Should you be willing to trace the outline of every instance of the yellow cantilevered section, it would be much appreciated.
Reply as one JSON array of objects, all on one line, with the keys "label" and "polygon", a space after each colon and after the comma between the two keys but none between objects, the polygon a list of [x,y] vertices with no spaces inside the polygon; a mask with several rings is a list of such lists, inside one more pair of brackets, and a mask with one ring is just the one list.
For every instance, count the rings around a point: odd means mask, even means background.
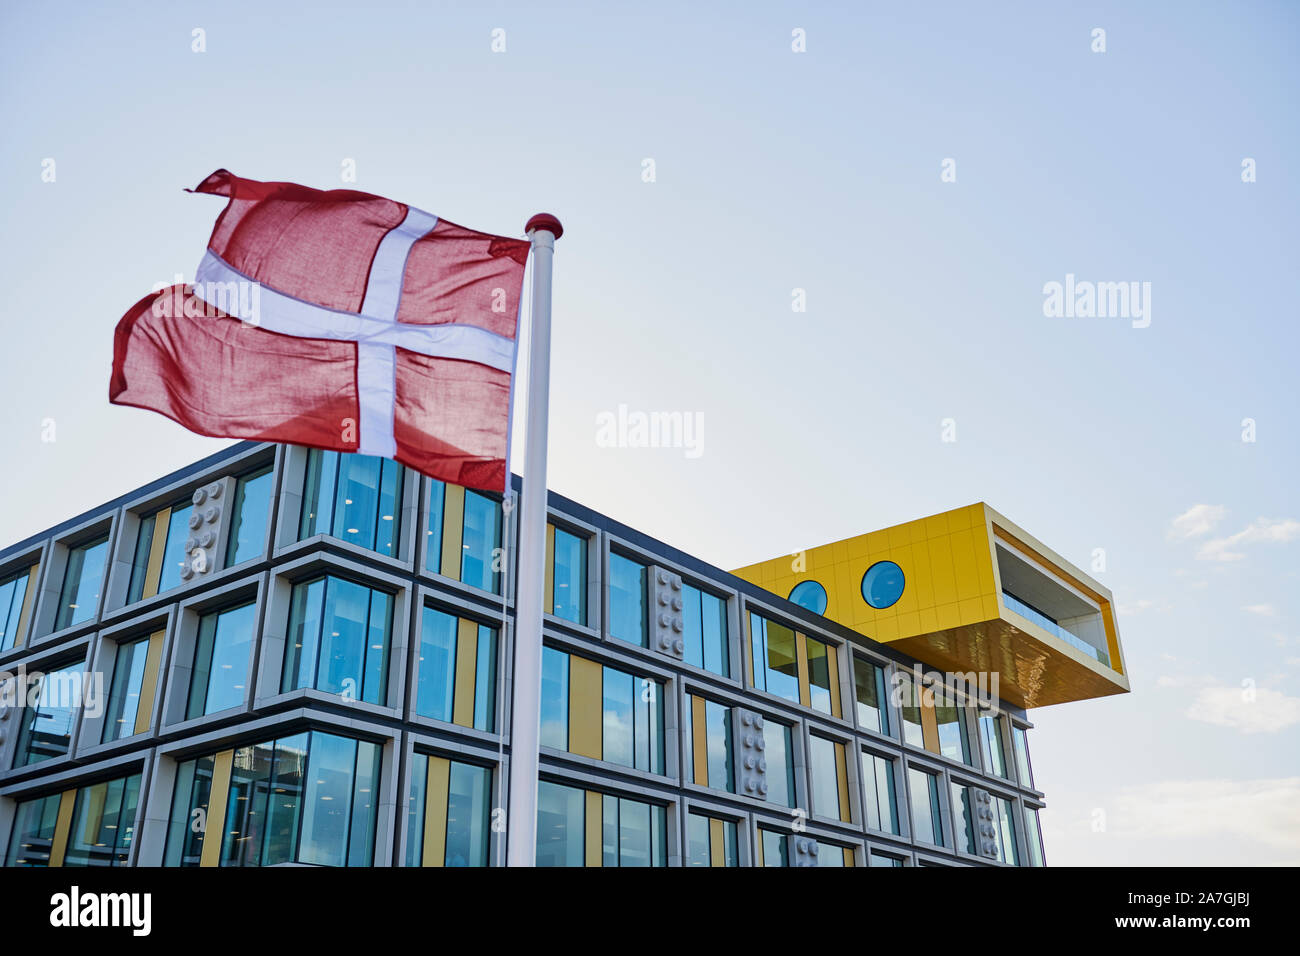
[{"label": "yellow cantilevered section", "polygon": [[[1025,708],[1125,693],[1129,690],[1110,591],[985,504],[979,503],[745,567],[732,573],[785,599],[799,582],[813,579],[825,589],[827,600],[824,616],[946,672],[998,675],[998,696]],[[870,568],[891,561],[903,573],[901,594],[884,587],[885,600],[876,608],[863,595],[863,579]]]}]

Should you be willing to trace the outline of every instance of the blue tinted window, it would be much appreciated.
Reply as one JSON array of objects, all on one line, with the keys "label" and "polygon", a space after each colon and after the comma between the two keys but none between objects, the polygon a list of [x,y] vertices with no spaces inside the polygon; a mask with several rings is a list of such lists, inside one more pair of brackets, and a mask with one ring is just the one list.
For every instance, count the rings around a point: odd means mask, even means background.
[{"label": "blue tinted window", "polygon": [[500,543],[501,507],[498,501],[467,489],[465,493],[461,581],[492,593],[499,593],[500,572],[497,566],[497,553]]},{"label": "blue tinted window", "polygon": [[426,535],[426,546],[425,565],[428,571],[441,574],[441,568],[446,487],[442,481],[432,480],[430,487]]},{"label": "blue tinted window", "polygon": [[187,718],[192,718],[239,706],[244,703],[256,612],[255,605],[251,603],[228,611],[205,615],[200,619],[191,679]]},{"label": "blue tinted window", "polygon": [[810,738],[810,753],[813,808],[816,815],[838,820],[840,816],[839,791],[837,763],[834,742],[813,734]]},{"label": "blue tinted window", "polygon": [[866,815],[868,828],[895,834],[899,834],[899,825],[893,766],[893,761],[864,751],[861,756],[862,772],[866,797]]},{"label": "blue tinted window", "polygon": [[891,561],[881,561],[871,566],[864,575],[861,584],[861,590],[864,600],[872,607],[878,609],[888,608],[897,602],[903,594],[905,582],[902,570],[897,564]]},{"label": "blue tinted window", "polygon": [[586,624],[586,558],[587,544],[586,539],[557,527],[554,532],[553,579],[552,603],[554,616],[579,624]]},{"label": "blue tinted window", "polygon": [[61,803],[61,794],[57,792],[47,796],[21,802],[16,808],[11,838],[5,863],[8,867],[47,867],[54,840],[59,808]]},{"label": "blue tinted window", "polygon": [[78,661],[42,675],[39,679],[39,689],[35,706],[28,705],[22,709],[23,720],[21,737],[18,743],[18,758],[15,765],[32,764],[67,754],[77,707],[82,703],[84,682],[83,663]]},{"label": "blue tinted window", "polygon": [[763,867],[788,867],[788,847],[785,835],[761,827],[759,831],[763,863]]},{"label": "blue tinted window", "polygon": [[140,705],[140,699],[150,641],[147,637],[117,646],[107,713],[103,729],[102,741],[107,742],[133,736]]},{"label": "blue tinted window", "polygon": [[98,783],[81,788],[77,794],[63,862],[64,866],[112,867],[126,865],[129,858],[138,806],[141,777],[138,773],[127,777]]},{"label": "blue tinted window", "polygon": [[282,693],[307,687],[375,704],[386,704],[387,669],[392,599],[388,594],[342,578],[328,577],[295,585],[290,616],[290,634],[282,677]]},{"label": "blue tinted window", "polygon": [[791,731],[789,727],[771,720],[766,720],[763,727],[768,786],[767,801],[789,807],[796,807],[796,793],[795,788]]},{"label": "blue tinted window", "polygon": [[188,555],[186,547],[187,539],[193,534],[199,533],[189,527],[191,515],[195,512],[193,505],[188,502],[174,507],[170,514],[161,565],[157,593],[163,593],[182,584],[182,570],[187,563]]},{"label": "blue tinted window", "polygon": [[791,629],[750,613],[754,678],[754,686],[796,703],[800,702],[795,632]]},{"label": "blue tinted window", "polygon": [[808,609],[819,615],[824,615],[828,602],[827,594],[823,586],[814,580],[805,580],[797,584],[790,593],[788,598],[791,602]]},{"label": "blue tinted window", "polygon": [[684,659],[689,663],[725,677],[729,676],[729,655],[726,604],[725,600],[688,585],[683,585]]},{"label": "blue tinted window", "polygon": [[585,815],[586,795],[583,790],[542,780],[538,785],[537,852],[536,863],[538,867],[582,867],[585,862]]},{"label": "blue tinted window", "polygon": [[937,775],[913,768],[909,768],[909,780],[912,816],[913,834],[918,841],[935,845],[943,845]]},{"label": "blue tinted window", "polygon": [[854,665],[858,723],[863,728],[889,734],[887,698],[885,690],[885,681],[883,669],[874,664],[859,657],[854,657]]},{"label": "blue tinted window", "polygon": [[309,453],[303,496],[303,506],[299,537],[304,538],[316,534],[327,534],[385,555],[395,556],[397,552],[403,468],[390,460],[356,454],[348,454],[312,449]]},{"label": "blue tinted window", "polygon": [[425,607],[423,617],[422,634],[417,673],[416,711],[422,716],[448,722],[452,720],[455,662],[458,619],[454,616],[433,608]]},{"label": "blue tinted window", "polygon": [[22,611],[27,592],[29,569],[24,569],[0,583],[0,652],[16,646],[19,638],[19,629],[22,618]]},{"label": "blue tinted window", "polygon": [[105,537],[94,542],[70,549],[68,556],[55,626],[56,630],[71,626],[91,619],[96,615],[104,574],[109,540]]},{"label": "blue tinted window", "polygon": [[542,682],[541,687],[540,744],[564,751],[568,749],[569,658],[567,654],[551,647],[544,647],[542,654]]},{"label": "blue tinted window", "polygon": [[269,518],[272,484],[272,468],[268,468],[242,477],[238,480],[232,510],[232,520],[230,536],[227,547],[226,565],[230,567],[263,555]]},{"label": "blue tinted window", "polygon": [[617,553],[611,553],[609,561],[610,573],[609,595],[610,635],[619,639],[643,646],[646,642],[646,567]]},{"label": "blue tinted window", "polygon": [[487,768],[452,761],[450,766],[444,865],[448,867],[483,867],[488,865],[491,770]]}]

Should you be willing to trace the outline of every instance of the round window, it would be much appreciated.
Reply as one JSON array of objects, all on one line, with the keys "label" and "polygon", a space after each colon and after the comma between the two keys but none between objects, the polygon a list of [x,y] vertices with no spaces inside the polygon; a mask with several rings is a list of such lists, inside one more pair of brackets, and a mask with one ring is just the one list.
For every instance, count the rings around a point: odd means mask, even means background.
[{"label": "round window", "polygon": [[824,615],[828,601],[827,594],[823,586],[813,580],[806,580],[799,583],[793,588],[788,597],[791,602],[810,610],[819,615]]},{"label": "round window", "polygon": [[903,570],[894,562],[886,560],[875,563],[864,574],[861,585],[862,597],[874,609],[885,609],[896,603],[902,595],[905,585]]}]

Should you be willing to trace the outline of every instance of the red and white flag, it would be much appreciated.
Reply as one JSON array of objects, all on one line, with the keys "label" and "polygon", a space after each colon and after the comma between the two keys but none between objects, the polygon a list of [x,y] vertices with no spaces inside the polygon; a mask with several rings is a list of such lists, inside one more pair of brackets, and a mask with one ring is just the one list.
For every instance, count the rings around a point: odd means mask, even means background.
[{"label": "red and white flag", "polygon": [[294,184],[252,181],[219,169],[194,191],[228,197],[191,286],[173,286],[146,296],[126,313],[116,327],[110,402],[158,411],[199,434],[290,443],[391,458],[432,477],[470,487],[504,492],[520,301],[529,242],[477,232],[383,197],[350,190],[322,191]]}]

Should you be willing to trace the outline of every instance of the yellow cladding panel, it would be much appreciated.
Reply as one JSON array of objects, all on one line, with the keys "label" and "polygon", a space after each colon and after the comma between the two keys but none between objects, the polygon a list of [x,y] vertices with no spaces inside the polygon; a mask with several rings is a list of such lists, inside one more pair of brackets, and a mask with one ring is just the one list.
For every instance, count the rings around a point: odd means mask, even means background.
[{"label": "yellow cladding panel", "polygon": [[446,828],[448,804],[450,763],[448,759],[429,755],[427,759],[426,796],[423,838],[422,865],[426,867],[442,867],[445,862]]},{"label": "yellow cladding panel", "polygon": [[204,820],[204,835],[200,858],[200,867],[215,867],[220,865],[220,855],[225,833],[225,821],[233,763],[234,750],[226,750],[215,755],[208,807]]},{"label": "yellow cladding panel", "polygon": [[836,645],[826,644],[826,650],[829,678],[832,715],[836,717],[842,717],[838,668],[838,649]]},{"label": "yellow cladding panel", "polygon": [[140,690],[135,723],[133,729],[133,735],[147,731],[151,722],[153,705],[159,672],[164,636],[163,630],[150,635],[143,676]]},{"label": "yellow cladding panel", "polygon": [[477,644],[478,625],[475,621],[465,618],[459,618],[458,623],[453,704],[453,722],[459,726],[472,727],[474,722],[475,688],[475,674],[478,649]]},{"label": "yellow cladding panel", "polygon": [[693,782],[708,787],[708,759],[706,713],[706,703],[704,698],[688,694],[691,709]]},{"label": "yellow cladding panel", "polygon": [[839,817],[841,821],[847,823],[851,822],[851,806],[849,797],[846,753],[844,745],[835,741],[834,745],[839,797]]},{"label": "yellow cladding panel", "polygon": [[721,819],[709,818],[710,838],[710,867],[726,867],[725,852],[725,836],[724,823]]},{"label": "yellow cladding panel", "polygon": [[169,528],[171,509],[167,507],[159,510],[155,515],[150,548],[143,585],[142,598],[154,597],[158,591],[167,534]]},{"label": "yellow cladding panel", "polygon": [[807,639],[805,634],[796,632],[795,637],[796,663],[798,678],[799,694],[801,706],[811,707]]},{"label": "yellow cladding panel", "polygon": [[603,797],[598,791],[585,791],[585,823],[584,846],[585,866],[590,867],[601,867],[603,860]]},{"label": "yellow cladding panel", "polygon": [[603,670],[599,663],[570,655],[569,752],[599,760],[603,758],[602,735]]},{"label": "yellow cladding panel", "polygon": [[555,526],[549,522],[546,526],[545,551],[545,571],[544,578],[543,609],[545,614],[554,614],[555,533]]},{"label": "yellow cladding panel", "polygon": [[443,576],[457,580],[461,580],[461,573],[463,549],[463,530],[465,489],[461,486],[448,483],[445,487],[442,544],[440,572]]},{"label": "yellow cladding panel", "polygon": [[62,792],[56,819],[56,825],[51,847],[48,866],[53,867],[62,867],[69,838],[71,823],[76,797],[76,789]]},{"label": "yellow cladding panel", "polygon": [[12,641],[12,648],[18,648],[24,643],[35,597],[37,578],[40,566],[38,562],[29,569],[28,577],[17,628]]}]

